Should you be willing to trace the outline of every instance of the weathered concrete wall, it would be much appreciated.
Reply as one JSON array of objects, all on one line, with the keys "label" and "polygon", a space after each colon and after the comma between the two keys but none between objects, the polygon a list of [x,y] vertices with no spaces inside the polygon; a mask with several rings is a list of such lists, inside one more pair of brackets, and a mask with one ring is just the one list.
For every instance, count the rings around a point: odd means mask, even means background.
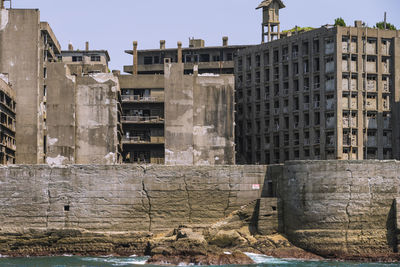
[{"label": "weathered concrete wall", "polygon": [[193,82],[192,77],[184,76],[183,73],[184,63],[178,64],[165,64],[165,120],[165,161],[166,165],[194,165],[193,128],[194,105],[193,92]]},{"label": "weathered concrete wall", "polygon": [[282,180],[278,182],[278,197],[283,201],[283,224],[290,241],[303,248],[327,256],[345,256],[353,258],[364,258],[388,255],[397,250],[397,234],[396,217],[393,204],[395,199],[400,196],[400,163],[395,161],[308,161],[306,162],[289,162],[284,166]]},{"label": "weathered concrete wall", "polygon": [[76,141],[77,145],[76,154],[76,163],[81,164],[114,164],[120,162],[120,156],[118,148],[120,145],[120,139],[118,125],[118,111],[120,88],[118,78],[112,74],[108,73],[100,73],[76,78],[77,88],[76,99],[76,113],[75,117],[76,123]]},{"label": "weathered concrete wall", "polygon": [[47,82],[48,86],[47,108],[48,116],[48,133],[47,144],[48,150],[46,161],[49,165],[82,164],[113,164],[120,163],[120,155],[121,135],[119,127],[119,98],[120,90],[117,77],[112,74],[107,73],[93,74],[89,76],[71,76],[69,68],[65,63],[49,63],[49,69]]},{"label": "weathered concrete wall", "polygon": [[76,80],[75,76],[71,76],[69,69],[65,63],[48,63],[48,76],[47,83],[48,87],[47,98],[47,149],[46,162],[49,164],[75,164],[75,144],[76,140],[75,107],[76,85]]},{"label": "weathered concrete wall", "polygon": [[194,115],[193,128],[194,159],[195,165],[203,165],[235,164],[234,124],[234,75],[216,75],[214,76],[194,76],[193,100],[193,109]]},{"label": "weathered concrete wall", "polygon": [[42,74],[43,76],[43,53],[39,53],[40,27],[40,14],[39,10],[3,9],[0,12],[0,73],[9,73],[9,79],[16,93],[16,102],[18,103],[16,111],[16,140],[18,147],[16,154],[17,163],[35,164],[43,160],[42,148],[41,143],[43,140],[43,133],[39,131],[39,118],[41,109],[39,92],[43,85]]},{"label": "weathered concrete wall", "polygon": [[[157,232],[177,227],[182,224],[204,224],[217,222],[233,211],[259,198],[261,194],[261,189],[253,189],[253,184],[263,184],[267,166],[221,166],[215,167],[149,166],[145,167],[128,165],[96,166],[73,165],[53,168],[42,165],[20,166],[0,167],[0,227],[2,232],[14,232],[23,229],[76,229],[103,232],[138,231],[148,231]],[[69,211],[65,211],[65,206],[69,206]]]},{"label": "weathered concrete wall", "polygon": [[233,103],[234,91],[234,77],[231,75],[212,75],[208,76],[188,75],[183,75],[184,64],[165,64],[165,161],[166,165],[216,165],[235,164],[234,127],[234,107]]}]

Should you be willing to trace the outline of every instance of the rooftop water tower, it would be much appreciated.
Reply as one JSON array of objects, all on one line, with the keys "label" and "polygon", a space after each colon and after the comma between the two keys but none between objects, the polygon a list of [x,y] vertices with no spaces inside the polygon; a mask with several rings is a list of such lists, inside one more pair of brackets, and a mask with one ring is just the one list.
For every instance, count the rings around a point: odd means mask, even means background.
[{"label": "rooftop water tower", "polygon": [[267,36],[267,42],[280,38],[280,31],[279,10],[286,7],[281,0],[263,0],[260,4],[256,9],[263,9],[262,35],[262,43],[266,42],[265,41],[265,36]]}]

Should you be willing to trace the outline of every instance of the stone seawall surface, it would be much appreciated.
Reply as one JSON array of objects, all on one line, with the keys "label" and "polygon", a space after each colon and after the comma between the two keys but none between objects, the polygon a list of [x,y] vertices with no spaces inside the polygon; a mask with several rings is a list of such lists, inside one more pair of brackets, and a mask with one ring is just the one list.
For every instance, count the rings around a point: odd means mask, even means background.
[{"label": "stone seawall surface", "polygon": [[[302,251],[298,251],[282,238],[268,237],[278,231],[286,236],[290,242],[302,249],[322,256],[346,259],[387,260],[398,259],[398,238],[400,219],[400,161],[292,161],[284,165],[266,166],[185,166],[77,165],[54,167],[39,165],[23,165],[0,167],[0,254],[17,255],[44,255],[65,253],[103,255],[114,253],[121,255],[141,254],[175,255],[180,253],[192,255],[231,248],[246,251],[250,248],[265,254],[294,256],[281,248],[289,248],[300,255],[305,255]],[[203,249],[199,250],[199,243]]]},{"label": "stone seawall surface", "polygon": [[61,167],[51,167],[43,165],[20,165],[0,168],[0,227],[2,232],[23,229],[75,229],[107,232],[130,231],[149,231],[155,233],[171,229],[182,224],[208,224],[216,222],[235,210],[259,197],[261,192],[267,170],[267,166],[220,166],[216,167],[150,166],[145,167],[125,165],[116,166],[96,165],[73,165]]},{"label": "stone seawall surface", "polygon": [[285,163],[283,174],[278,183],[278,197],[282,199],[283,207],[283,219],[284,231],[290,241],[302,248],[320,255],[333,257],[354,259],[359,258],[365,259],[398,258],[397,249],[397,230],[396,200],[400,195],[400,161],[301,161]]}]

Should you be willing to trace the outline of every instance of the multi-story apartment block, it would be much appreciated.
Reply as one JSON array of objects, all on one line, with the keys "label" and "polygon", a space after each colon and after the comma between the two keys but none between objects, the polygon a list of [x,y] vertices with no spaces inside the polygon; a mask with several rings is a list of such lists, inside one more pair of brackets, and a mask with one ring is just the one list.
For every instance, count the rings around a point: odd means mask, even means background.
[{"label": "multi-story apartment block", "polygon": [[133,50],[125,50],[126,53],[133,55],[133,65],[124,66],[124,71],[127,73],[148,74],[164,74],[164,59],[169,58],[172,63],[184,63],[184,74],[193,74],[194,65],[198,66],[198,72],[201,74],[205,73],[226,74],[234,74],[234,58],[239,50],[245,47],[244,45],[228,45],[228,37],[223,37],[222,46],[218,46],[206,47],[204,40],[198,39],[189,39],[189,47],[182,48],[182,43],[178,42],[177,48],[166,48],[166,44],[164,40],[160,40],[160,49],[142,50],[137,50],[137,44],[133,46]]},{"label": "multi-story apartment block", "polygon": [[44,163],[45,159],[47,143],[46,142],[46,98],[47,86],[46,82],[47,76],[47,63],[57,60],[57,56],[60,52],[60,46],[53,32],[48,23],[44,22],[40,22],[40,14],[39,10],[27,9],[5,9],[1,0],[0,21],[0,49],[1,53],[0,62],[0,73],[7,73],[11,84],[16,95],[15,99],[18,104],[16,118],[16,135],[15,137],[18,148],[16,152],[16,162],[19,163],[31,164]]},{"label": "multi-story apartment block", "polygon": [[0,165],[11,164],[15,164],[15,153],[16,149],[15,134],[15,120],[16,110],[15,93],[8,82],[8,75],[0,74]]},{"label": "multi-story apartment block", "polygon": [[[146,163],[176,165],[199,165],[234,164],[235,160],[234,145],[234,116],[233,111],[234,79],[233,75],[218,74],[206,75],[199,74],[199,69],[197,65],[193,65],[192,75],[185,75],[187,64],[181,63],[171,63],[171,59],[166,58],[161,73],[140,74],[136,71],[131,75],[119,75],[122,94],[124,140],[123,141],[123,154],[125,163]],[[182,54],[179,48],[177,61],[182,62]],[[138,43],[134,42],[135,49]],[[133,66],[138,66],[136,62]]]},{"label": "multi-story apartment block", "polygon": [[354,27],[338,27],[328,26],[241,50],[236,60],[236,102],[237,119],[236,128],[238,161],[242,163],[253,163],[268,164],[300,159],[400,159],[399,107],[400,89],[400,32],[367,28],[357,21]]}]

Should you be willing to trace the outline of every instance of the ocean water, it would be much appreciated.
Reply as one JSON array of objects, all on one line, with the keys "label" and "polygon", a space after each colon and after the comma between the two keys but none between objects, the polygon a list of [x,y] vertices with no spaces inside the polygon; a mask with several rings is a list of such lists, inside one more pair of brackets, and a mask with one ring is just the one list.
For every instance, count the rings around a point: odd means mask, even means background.
[{"label": "ocean water", "polygon": [[[0,258],[0,267],[114,267],[121,266],[119,267],[138,266],[149,267],[153,265],[144,265],[148,257],[138,257],[134,256],[126,258],[116,257],[87,257],[66,256],[62,257],[42,257],[20,258],[8,258],[4,257]],[[365,263],[345,262],[323,261],[307,261],[287,259],[279,259],[257,254],[248,253],[246,254],[254,260],[257,263],[252,265],[246,265],[252,267],[333,267],[348,267],[346,266],[355,267],[391,267],[400,266],[400,263]],[[225,265],[224,267],[233,267]]]}]

